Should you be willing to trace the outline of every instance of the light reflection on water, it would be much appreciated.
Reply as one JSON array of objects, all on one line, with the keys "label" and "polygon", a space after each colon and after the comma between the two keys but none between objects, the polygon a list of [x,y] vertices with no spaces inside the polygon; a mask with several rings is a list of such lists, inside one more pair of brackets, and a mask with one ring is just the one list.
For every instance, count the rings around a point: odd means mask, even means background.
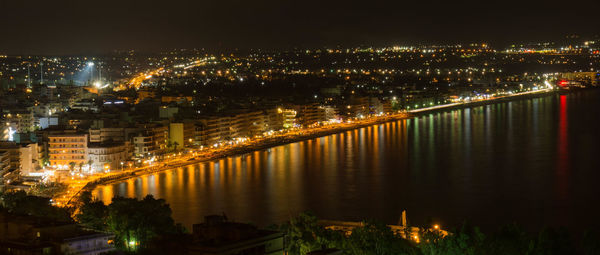
[{"label": "light reflection on water", "polygon": [[180,168],[99,187],[93,193],[107,204],[114,195],[141,198],[147,194],[166,199],[173,209],[174,219],[187,225],[202,221],[204,215],[226,213],[230,219],[264,225],[280,222],[301,211],[310,210],[323,218],[346,220],[376,218],[389,223],[397,223],[402,210],[407,209],[410,222],[420,226],[434,219],[450,226],[468,220],[485,228],[515,221],[529,227],[548,225],[565,225],[576,229],[584,226],[600,207],[595,201],[597,193],[595,181],[600,177],[600,165],[596,159],[600,154],[599,141],[600,92],[588,91],[562,96],[557,95],[428,114],[416,118],[377,125],[219,160]]}]

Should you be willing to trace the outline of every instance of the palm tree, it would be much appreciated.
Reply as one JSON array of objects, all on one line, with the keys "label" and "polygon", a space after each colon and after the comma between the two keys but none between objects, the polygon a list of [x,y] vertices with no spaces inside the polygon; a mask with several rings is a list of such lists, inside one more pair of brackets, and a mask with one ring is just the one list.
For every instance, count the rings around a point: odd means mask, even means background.
[{"label": "palm tree", "polygon": [[71,172],[73,172],[75,167],[77,164],[74,162],[70,162],[69,164],[69,168]]},{"label": "palm tree", "polygon": [[44,154],[40,162],[42,168],[49,165],[50,164],[49,157],[47,153],[44,153]]},{"label": "palm tree", "polygon": [[172,149],[170,148],[174,145],[173,144],[171,140],[168,140],[167,143],[167,148]]}]

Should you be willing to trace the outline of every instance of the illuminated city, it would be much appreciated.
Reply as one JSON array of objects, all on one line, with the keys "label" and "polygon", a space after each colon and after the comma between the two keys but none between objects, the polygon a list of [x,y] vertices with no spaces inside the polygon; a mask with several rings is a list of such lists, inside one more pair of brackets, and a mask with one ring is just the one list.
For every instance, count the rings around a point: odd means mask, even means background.
[{"label": "illuminated city", "polygon": [[[243,3],[228,15],[218,8],[195,17],[192,8],[217,8],[191,3],[188,11],[173,3],[145,7],[123,4],[133,12],[115,11],[115,20],[97,20],[114,7],[110,2],[87,15],[77,14],[80,24],[58,18],[48,23],[58,27],[72,24],[69,33],[40,31],[48,43],[27,39],[12,13],[2,22],[8,39],[0,44],[0,223],[10,227],[0,233],[0,254],[457,254],[599,254],[600,230],[593,221],[600,207],[596,204],[600,146],[600,41],[598,21],[567,8],[561,11],[571,20],[551,20],[556,29],[529,34],[525,28],[484,18],[505,11],[507,7],[475,14],[488,27],[476,36],[443,29],[449,26],[465,26],[471,22],[459,19],[443,23],[452,16],[439,11],[423,15],[441,28],[432,28],[426,21],[396,33],[397,22],[414,22],[416,13],[392,22],[394,14],[382,7],[341,7],[331,4],[331,16],[317,11],[312,22],[300,17],[309,10],[284,3]],[[84,4],[73,6],[43,4],[39,5],[59,13],[92,8]],[[548,17],[538,10],[529,17],[516,16],[514,21],[539,22]],[[150,21],[148,17],[160,13],[170,16],[174,24]],[[346,12],[367,18],[364,25],[345,19]],[[18,3],[1,4],[12,12],[26,8]],[[271,7],[279,10],[280,24],[266,17],[273,14]],[[495,31],[515,30],[501,40]],[[474,7],[447,6],[457,12]],[[147,27],[129,30],[123,27],[137,25]],[[437,31],[437,38],[420,32]],[[244,12],[252,9],[258,16]]]}]

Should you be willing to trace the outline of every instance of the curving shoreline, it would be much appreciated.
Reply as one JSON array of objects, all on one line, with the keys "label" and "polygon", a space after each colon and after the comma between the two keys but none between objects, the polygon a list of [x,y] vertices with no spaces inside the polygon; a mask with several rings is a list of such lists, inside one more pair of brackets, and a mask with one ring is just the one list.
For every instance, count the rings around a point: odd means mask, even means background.
[{"label": "curving shoreline", "polygon": [[340,133],[351,130],[359,129],[369,126],[406,119],[436,112],[446,111],[464,108],[486,105],[519,99],[534,98],[557,93],[555,89],[545,91],[537,91],[533,93],[520,94],[484,100],[438,107],[424,108],[417,112],[403,113],[380,117],[375,118],[343,126],[321,130],[307,130],[296,135],[290,135],[283,137],[268,138],[258,144],[252,145],[245,145],[228,149],[210,156],[200,156],[189,159],[182,162],[168,163],[157,166],[147,167],[98,178],[88,183],[69,199],[69,204],[84,191],[91,191],[100,185],[107,185],[123,181],[128,179],[174,169],[185,166],[222,159],[228,157],[241,155],[274,147]]},{"label": "curving shoreline", "polygon": [[134,177],[142,176],[148,174],[169,170],[184,166],[206,162],[217,160],[228,157],[241,155],[253,152],[267,149],[292,143],[304,141],[330,135],[374,125],[406,119],[413,116],[409,114],[403,113],[387,117],[349,126],[338,127],[307,134],[301,134],[291,137],[286,137],[282,139],[272,138],[253,146],[246,145],[230,149],[226,151],[213,156],[203,157],[196,157],[192,160],[188,160],[184,162],[167,164],[165,165],[135,170],[125,173],[117,174],[114,176],[100,178],[92,182],[88,183],[88,186],[106,185]]}]

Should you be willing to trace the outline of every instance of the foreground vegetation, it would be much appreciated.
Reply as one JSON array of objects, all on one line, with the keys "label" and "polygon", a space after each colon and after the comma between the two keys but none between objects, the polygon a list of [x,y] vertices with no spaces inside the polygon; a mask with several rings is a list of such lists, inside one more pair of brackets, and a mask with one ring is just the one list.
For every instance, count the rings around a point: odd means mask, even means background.
[{"label": "foreground vegetation", "polygon": [[90,192],[85,192],[80,199],[81,204],[75,218],[79,223],[86,227],[100,231],[107,231],[115,234],[114,242],[117,248],[128,251],[145,250],[155,245],[155,241],[160,240],[166,237],[183,234],[184,230],[179,226],[175,224],[171,216],[171,210],[169,205],[162,199],[156,199],[149,195],[141,200],[132,198],[114,197],[110,205],[105,205],[102,201],[93,200]]},{"label": "foreground vegetation", "polygon": [[547,228],[534,235],[528,234],[516,225],[510,225],[504,226],[494,233],[486,235],[476,227],[466,224],[454,230],[447,237],[442,237],[441,232],[434,230],[422,230],[419,236],[419,242],[406,240],[394,234],[390,228],[384,224],[372,221],[365,221],[362,227],[355,228],[349,236],[340,232],[326,229],[318,224],[318,219],[310,214],[302,214],[277,228],[286,234],[286,249],[290,255],[303,255],[310,252],[326,248],[333,248],[341,250],[344,254],[355,255],[381,255],[396,254],[419,255],[524,255],[558,255],[573,254],[596,255],[600,254],[600,233],[597,229],[586,231],[580,242],[570,237],[569,233],[563,228],[557,229]]},{"label": "foreground vegetation", "polygon": [[99,201],[93,200],[89,192],[83,193],[75,208],[65,208],[52,206],[50,198],[35,196],[22,191],[0,192],[0,209],[13,214],[34,216],[59,222],[72,223],[76,222],[86,228],[115,234],[114,242],[118,250],[125,252],[144,254],[149,253],[164,254],[165,249],[174,247],[170,244],[172,239],[181,240],[187,240],[183,228],[175,224],[171,216],[170,206],[162,199],[156,199],[151,196],[147,196],[141,200],[119,197],[115,197],[110,205],[105,205]]},{"label": "foreground vegetation", "polygon": [[[318,224],[318,218],[308,213],[303,213],[274,228],[285,233],[285,242],[287,254],[294,255],[301,255],[326,248],[336,248],[349,255],[389,255],[393,254],[422,255],[558,255],[570,254],[600,255],[600,233],[597,228],[586,231],[582,237],[573,238],[564,228],[557,229],[547,228],[535,234],[527,233],[517,225],[509,225],[501,227],[494,233],[484,234],[476,227],[466,224],[458,228],[449,230],[450,234],[444,238],[438,230],[423,230],[419,233],[418,243],[415,239],[407,240],[393,233],[389,227],[382,223],[374,221],[365,221],[363,225],[354,229],[350,235],[341,232],[327,229]],[[67,222],[76,221],[83,226],[95,230],[115,233],[115,245],[122,252],[140,254],[150,254],[185,253],[185,247],[191,240],[190,235],[172,219],[170,206],[162,199],[156,199],[151,196],[147,196],[141,200],[119,197],[113,198],[112,203],[108,205],[93,199],[89,192],[82,194],[75,208],[61,208],[52,206],[49,198],[34,196],[21,191],[0,193],[0,205],[2,210],[17,214],[48,218],[56,221]]]}]

